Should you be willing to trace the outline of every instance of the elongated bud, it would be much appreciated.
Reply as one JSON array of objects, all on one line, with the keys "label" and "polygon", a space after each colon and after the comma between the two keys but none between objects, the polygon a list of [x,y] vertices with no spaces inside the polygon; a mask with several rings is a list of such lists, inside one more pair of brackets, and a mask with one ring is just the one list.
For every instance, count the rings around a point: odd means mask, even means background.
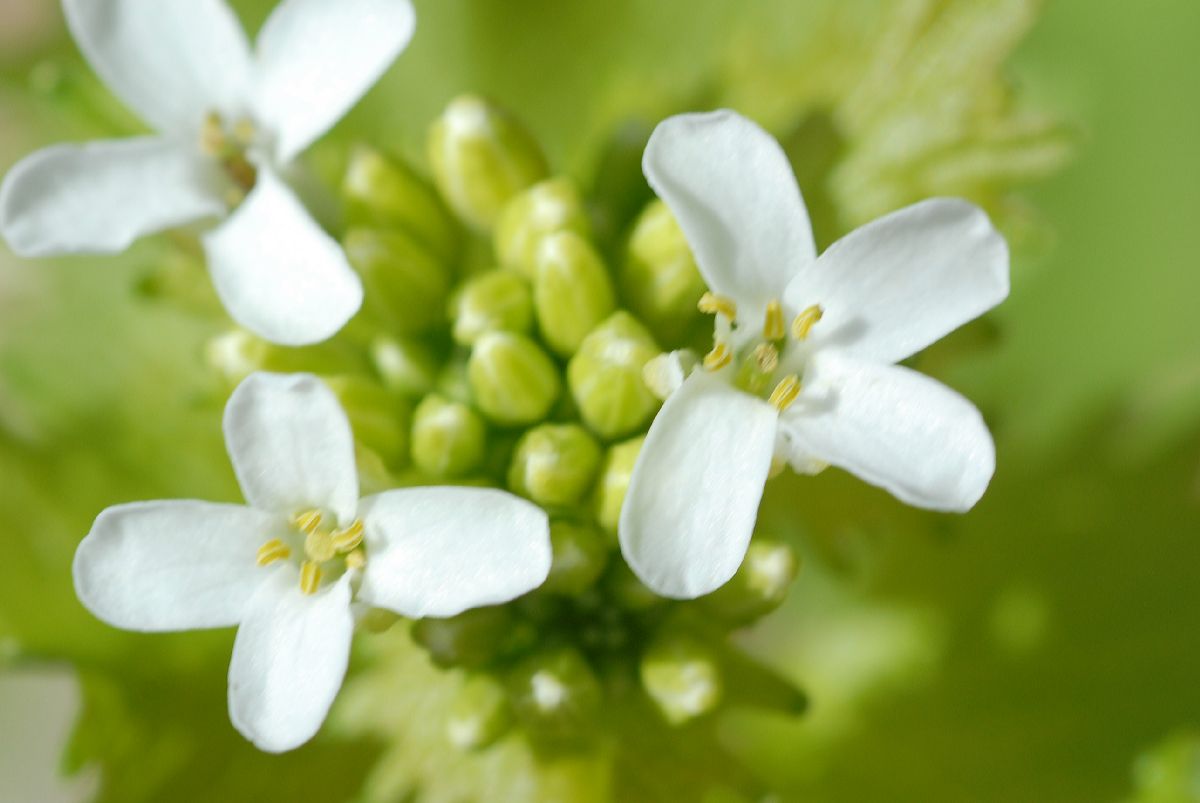
[{"label": "elongated bud", "polygon": [[614,293],[608,273],[600,257],[588,242],[573,232],[558,232],[542,239],[536,258],[536,276],[534,284],[534,300],[539,328],[545,341],[560,356],[567,357],[576,352],[589,332],[611,314],[615,307]]},{"label": "elongated bud", "polygon": [[451,706],[446,723],[447,736],[452,744],[460,750],[476,750],[489,746],[510,730],[512,722],[512,716],[505,687],[490,675],[474,674],[469,677],[460,689]]},{"label": "elongated bud", "polygon": [[370,346],[370,353],[372,365],[386,387],[406,397],[419,397],[433,390],[438,371],[436,358],[433,352],[423,341],[407,338],[396,338],[381,334],[373,339]]},{"label": "elongated bud", "polygon": [[365,146],[358,146],[352,153],[341,186],[342,195],[346,202],[347,216],[352,225],[388,228],[400,228],[418,240],[442,261],[453,262],[459,250],[459,239],[457,227],[432,187],[402,161]]},{"label": "elongated bud", "polygon": [[616,534],[621,511],[635,463],[644,441],[644,436],[641,436],[616,444],[609,448],[604,458],[596,486],[594,508],[596,519],[599,525],[612,536]]},{"label": "elongated bud", "polygon": [[544,424],[526,432],[518,442],[508,473],[509,489],[543,506],[570,506],[578,502],[591,487],[601,460],[601,450],[593,437],[581,426],[574,424]]},{"label": "elongated bud", "polygon": [[502,266],[519,271],[532,280],[536,275],[536,259],[539,245],[547,235],[561,231],[570,231],[584,237],[588,236],[590,228],[583,202],[574,184],[568,179],[560,177],[538,183],[516,196],[506,205],[497,222],[494,237],[495,253]]},{"label": "elongated bud", "polygon": [[453,617],[438,619],[429,618],[414,622],[412,629],[413,639],[427,650],[435,663],[443,667],[456,667],[477,668],[487,665],[504,651],[512,628],[513,614],[508,606],[494,606],[469,610]]},{"label": "elongated bud", "polygon": [[524,277],[514,271],[506,270],[493,270],[473,277],[460,288],[451,303],[452,333],[455,340],[462,345],[472,345],[482,334],[492,331],[507,331],[523,334],[531,331],[534,317],[532,290]]},{"label": "elongated bud", "polygon": [[362,277],[365,289],[364,306],[390,329],[407,334],[422,331],[442,322],[449,288],[449,270],[408,235],[401,232],[359,228],[350,230],[342,241],[347,257]]},{"label": "elongated bud", "polygon": [[575,741],[594,729],[601,700],[601,689],[598,681],[584,657],[574,649],[564,647],[535,654],[519,664],[509,675],[508,686],[514,712],[519,720],[537,737],[560,741]]},{"label": "elongated bud", "polygon": [[610,439],[626,435],[643,426],[658,409],[660,401],[646,385],[643,376],[643,366],[659,354],[660,350],[647,330],[628,312],[618,311],[587,335],[579,350],[568,364],[568,382],[573,397],[586,424],[603,438]]},{"label": "elongated bud", "polygon": [[630,235],[624,261],[619,272],[619,282],[623,295],[632,310],[663,342],[673,346],[685,335],[691,325],[702,318],[695,304],[707,290],[687,243],[670,210],[661,200],[655,200],[648,205],[638,219]]},{"label": "elongated bud", "polygon": [[592,586],[602,573],[608,561],[608,548],[605,536],[590,525],[561,520],[552,522],[550,529],[553,557],[549,576],[541,588],[546,592],[576,597]]},{"label": "elongated bud", "polygon": [[254,371],[267,371],[283,373],[306,372],[321,374],[334,374],[365,368],[360,356],[344,344],[334,340],[300,348],[281,347],[268,342],[242,329],[233,329],[209,340],[205,347],[205,359],[208,365],[232,386],[238,384]]},{"label": "elongated bud", "polygon": [[506,112],[476,96],[464,95],[452,101],[430,129],[428,152],[436,186],[450,207],[471,226],[480,231],[489,231],[504,207],[516,194],[544,178],[547,172],[545,160],[538,145],[524,127]]},{"label": "elongated bud", "polygon": [[668,633],[655,639],[643,654],[639,667],[642,686],[670,724],[679,725],[715,710],[721,699],[723,687],[722,678],[717,659],[703,642],[689,635]]},{"label": "elongated bud", "polygon": [[355,439],[362,445],[375,452],[390,469],[402,468],[407,462],[409,431],[412,412],[409,402],[368,378],[354,375],[328,377],[325,382],[335,393],[350,422]]},{"label": "elongated bud", "polygon": [[544,418],[560,395],[562,386],[558,368],[546,353],[527,337],[505,332],[489,332],[477,340],[467,366],[467,375],[472,395],[481,411],[491,420],[507,427],[532,424]]},{"label": "elongated bud", "polygon": [[750,545],[743,563],[730,581],[713,593],[696,601],[713,614],[733,624],[747,624],[778,608],[785,599],[789,588],[799,569],[799,563],[793,551],[787,544],[757,537]]},{"label": "elongated bud", "polygon": [[483,462],[486,444],[486,428],[481,418],[467,405],[447,399],[437,394],[431,394],[423,399],[417,407],[413,416],[411,453],[413,462],[421,471],[435,478],[444,479],[462,477],[478,469]]}]

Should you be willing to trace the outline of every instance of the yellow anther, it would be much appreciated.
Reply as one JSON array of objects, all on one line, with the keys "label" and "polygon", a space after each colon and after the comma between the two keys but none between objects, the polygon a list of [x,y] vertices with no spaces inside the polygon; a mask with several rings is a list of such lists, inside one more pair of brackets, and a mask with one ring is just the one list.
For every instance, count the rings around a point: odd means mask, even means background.
[{"label": "yellow anther", "polygon": [[788,375],[776,385],[768,400],[779,412],[783,412],[789,408],[799,395],[801,388],[800,379],[795,375]]},{"label": "yellow anther", "polygon": [[767,304],[763,328],[763,335],[766,340],[781,340],[786,334],[783,316],[783,309],[781,303],[777,300],[773,300]]},{"label": "yellow anther", "polygon": [[301,565],[300,574],[300,588],[302,592],[307,595],[312,595],[318,590],[322,577],[322,570],[319,564],[312,561],[306,561]]},{"label": "yellow anther", "polygon": [[227,143],[226,135],[220,115],[215,112],[209,112],[205,117],[200,134],[200,144],[203,151],[208,154],[214,156],[221,154],[225,150]]},{"label": "yellow anther", "polygon": [[757,366],[760,371],[767,374],[775,371],[779,363],[779,351],[775,346],[769,343],[760,343],[754,350],[753,355]]},{"label": "yellow anther", "polygon": [[365,566],[366,560],[363,550],[354,550],[345,556],[345,564],[348,569],[358,569]]},{"label": "yellow anther", "polygon": [[350,526],[337,532],[333,533],[332,538],[333,545],[339,553],[348,553],[355,549],[362,543],[363,539],[364,527],[361,520],[355,520]]},{"label": "yellow anther", "polygon": [[234,126],[232,132],[235,138],[241,145],[246,146],[251,145],[257,135],[257,130],[253,121],[247,118],[241,118]]},{"label": "yellow anther", "polygon": [[735,320],[737,313],[737,307],[735,302],[728,297],[706,292],[700,299],[698,303],[698,309],[705,314],[720,314],[731,320]]},{"label": "yellow anther", "polygon": [[313,509],[302,513],[296,516],[293,520],[293,524],[302,532],[309,534],[313,532],[320,526],[322,519],[322,513],[318,510]]},{"label": "yellow anther", "polygon": [[715,371],[728,365],[731,362],[733,355],[731,350],[726,343],[717,343],[713,349],[703,358],[703,366],[706,371]]},{"label": "yellow anther", "polygon": [[811,305],[800,313],[794,320],[792,324],[792,334],[797,340],[802,341],[807,338],[813,326],[821,320],[823,316],[823,308],[819,305]]},{"label": "yellow anther", "polygon": [[333,558],[337,551],[332,533],[315,529],[306,536],[304,548],[308,558],[315,562],[322,563]]},{"label": "yellow anther", "polygon": [[257,554],[257,565],[261,567],[267,566],[280,560],[286,559],[290,557],[291,551],[288,546],[279,539],[272,539],[260,547]]}]

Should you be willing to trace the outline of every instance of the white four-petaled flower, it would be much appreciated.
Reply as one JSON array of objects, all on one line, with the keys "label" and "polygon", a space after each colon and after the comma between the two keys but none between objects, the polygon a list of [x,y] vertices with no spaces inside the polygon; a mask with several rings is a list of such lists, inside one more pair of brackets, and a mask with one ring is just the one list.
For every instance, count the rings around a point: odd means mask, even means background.
[{"label": "white four-petaled flower", "polygon": [[313,376],[257,373],[245,380],[229,399],[224,420],[227,447],[248,506],[192,501],[155,501],[115,506],[102,512],[75,555],[74,576],[78,597],[98,618],[121,628],[142,631],[171,631],[239,625],[229,672],[229,710],[235,727],[262,750],[286,751],[307,741],[320,727],[345,675],[354,623],[353,600],[410,617],[454,615],[468,608],[505,602],[540,585],[548,574],[551,556],[547,515],[537,506],[499,490],[443,487],[397,489],[359,500],[352,433],[345,415],[331,391]]},{"label": "white four-petaled flower", "polygon": [[82,52],[114,93],[158,133],[152,136],[49,147],[16,164],[0,188],[0,229],[11,248],[22,256],[121,252],[141,235],[200,220],[221,219],[202,239],[211,275],[223,304],[237,322],[268,340],[289,346],[323,341],[340,329],[361,306],[362,286],[337,243],[316,224],[280,176],[290,161],[336,122],[381,75],[411,39],[415,19],[409,0],[283,0],[264,25],[253,53],[233,12],[220,0],[62,0],[66,19]]},{"label": "white four-petaled flower", "polygon": [[648,181],[676,216],[710,290],[700,305],[716,316],[715,344],[700,368],[687,376],[679,359],[662,360],[652,380],[673,390],[651,427],[636,464],[620,520],[620,541],[626,560],[647,586],[668,597],[691,598],[713,591],[732,577],[746,553],[766,479],[777,456],[800,472],[813,472],[828,464],[843,468],[915,506],[948,511],[967,511],[981,497],[995,469],[994,445],[980,414],[971,403],[947,387],[896,364],[999,303],[1008,294],[1008,250],[982,210],[960,200],[932,198],[860,227],[817,257],[807,213],[787,159],[779,145],[757,125],[729,111],[672,117],[658,126],[645,150],[643,166]]}]

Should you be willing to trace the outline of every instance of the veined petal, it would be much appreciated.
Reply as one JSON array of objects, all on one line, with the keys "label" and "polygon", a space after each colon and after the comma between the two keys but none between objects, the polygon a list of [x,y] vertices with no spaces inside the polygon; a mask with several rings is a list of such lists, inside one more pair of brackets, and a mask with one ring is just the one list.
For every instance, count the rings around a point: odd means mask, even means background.
[{"label": "veined petal", "polygon": [[233,319],[265,339],[282,345],[297,346],[319,342],[333,335],[359,310],[363,295],[361,280],[348,263],[340,246],[317,225],[286,185],[267,168],[260,166],[256,186],[239,208],[223,224],[202,238],[215,288]]},{"label": "veined petal", "polygon": [[276,569],[250,600],[235,640],[229,674],[228,697],[230,716],[235,728],[260,749],[270,752],[282,752],[301,746],[319,730],[340,688],[347,668],[354,623],[350,605],[350,573],[310,597],[301,592],[295,567],[287,566]]},{"label": "veined petal", "polygon": [[277,136],[277,159],[288,162],[338,121],[379,78],[410,41],[415,25],[415,15],[409,0],[282,0],[265,24],[258,38],[258,80],[255,104],[258,117]]},{"label": "veined petal", "polygon": [[622,551],[631,568],[648,587],[665,597],[692,599],[715,590],[733,576],[745,555],[774,452],[777,412],[763,401],[735,389],[709,374],[697,371],[665,403],[651,427],[635,465],[620,517],[619,534]]},{"label": "veined petal", "polygon": [[806,271],[788,287],[787,302],[796,311],[818,303],[825,314],[812,332],[811,341],[815,347],[830,346],[867,360],[892,363],[908,357],[995,306],[1007,296],[1009,288],[1009,257],[1006,243],[980,208],[961,200],[938,198],[921,202],[864,225],[830,247],[811,270]]},{"label": "veined petal", "polygon": [[358,599],[412,618],[451,616],[470,608],[505,602],[536,588],[545,580],[551,565],[548,516],[539,507],[503,491],[492,489],[432,487],[388,491],[362,500],[360,511],[369,555]]},{"label": "veined petal", "polygon": [[257,508],[292,515],[311,509],[323,509],[333,513],[344,527],[354,519],[358,500],[358,483],[352,432],[348,420],[332,391],[311,374],[276,374],[257,372],[244,379],[231,395],[224,414],[225,439],[235,472],[248,503]]},{"label": "veined petal", "polygon": [[710,290],[734,299],[742,309],[762,309],[771,299],[778,299],[797,272],[816,258],[809,218],[788,159],[775,139],[753,122],[733,112],[725,110],[708,113],[678,115],[659,124],[650,139],[643,156],[643,170],[652,187],[669,206],[684,233]]},{"label": "veined petal", "polygon": [[816,458],[844,469],[884,489],[908,504],[941,511],[963,512],[971,508],[983,494],[995,469],[994,442],[978,410],[964,397],[932,379],[905,368],[865,362],[848,355],[826,352],[815,356],[805,377],[806,392],[782,418],[780,425],[786,432],[798,461]]},{"label": "veined petal", "polygon": [[13,167],[0,187],[0,230],[14,252],[27,258],[77,253],[117,253],[127,248],[134,240],[145,234],[226,212],[217,192],[215,166],[196,151],[162,138],[137,138],[124,140],[91,142],[81,146],[59,145],[36,152]]},{"label": "veined petal", "polygon": [[167,2],[160,0],[63,0],[64,13],[72,34],[89,62],[118,98],[158,131],[192,135],[198,132],[209,110],[234,115],[245,112],[251,65],[249,47],[240,24],[224,0],[194,0]]},{"label": "veined petal", "polygon": [[285,523],[280,517],[242,506],[193,501],[155,501],[120,505],[103,510],[76,551],[73,568],[76,593],[86,608],[103,621],[120,628],[138,631],[172,631],[232,626],[240,621],[248,601],[267,576],[256,564],[256,550]]}]

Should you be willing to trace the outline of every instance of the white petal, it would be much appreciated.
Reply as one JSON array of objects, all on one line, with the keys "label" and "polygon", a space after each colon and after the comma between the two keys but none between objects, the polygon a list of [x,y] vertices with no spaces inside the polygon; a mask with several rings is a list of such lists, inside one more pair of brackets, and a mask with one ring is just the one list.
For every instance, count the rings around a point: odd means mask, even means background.
[{"label": "white petal", "polygon": [[631,568],[649,588],[667,597],[689,599],[711,592],[729,580],[743,560],[752,533],[775,445],[777,414],[773,408],[761,400],[734,389],[719,378],[697,371],[667,400],[650,429],[636,463],[621,514],[619,534],[622,551]]},{"label": "white petal", "polygon": [[388,491],[362,500],[361,508],[368,556],[358,599],[412,618],[452,616],[466,609],[508,601],[541,585],[550,570],[551,554],[547,516],[538,506],[496,489],[432,487]]},{"label": "white petal", "polygon": [[249,46],[238,20],[223,0],[63,0],[65,15],[76,42],[100,77],[123,102],[157,130],[191,135],[198,132],[207,112],[216,111],[232,116],[244,112],[250,72]]},{"label": "white petal", "polygon": [[275,174],[260,166],[256,186],[239,208],[219,227],[205,235],[203,242],[216,291],[233,319],[266,340],[283,345],[296,346],[321,342],[336,333],[359,310],[363,295],[361,281],[348,263],[340,246],[316,224],[290,190]]},{"label": "white petal", "polygon": [[258,118],[277,135],[278,159],[287,162],[337,122],[384,73],[410,40],[415,26],[415,14],[408,0],[282,0],[265,24],[258,38],[258,82],[255,101]]},{"label": "white petal", "polygon": [[231,720],[238,731],[263,751],[281,752],[301,746],[319,730],[339,690],[347,668],[354,623],[350,605],[351,593],[349,573],[311,597],[301,593],[295,567],[287,566],[276,570],[247,604],[247,614],[237,632],[229,673],[228,700]]},{"label": "white petal", "polygon": [[795,405],[783,416],[781,423],[795,451],[794,460],[817,458],[852,472],[864,480],[885,489],[904,502],[924,508],[960,512],[970,509],[984,493],[996,466],[993,440],[978,410],[964,397],[938,382],[906,368],[864,362],[845,354],[821,353],[813,360],[805,377],[805,391]]},{"label": "white petal", "polygon": [[58,145],[34,153],[13,167],[0,187],[0,229],[14,253],[28,257],[78,253],[114,253],[122,251],[141,235],[226,212],[215,189],[217,177],[211,160],[163,138],[138,138],[125,140],[94,142],[80,146]]},{"label": "white petal", "polygon": [[240,621],[249,598],[268,575],[256,563],[256,552],[284,522],[279,517],[242,506],[193,501],[153,501],[109,507],[100,514],[75,554],[73,569],[76,592],[83,605],[100,619],[119,628],[141,631],[171,631],[231,626]]},{"label": "white petal", "polygon": [[809,219],[788,159],[775,139],[753,122],[733,112],[724,110],[709,113],[677,115],[659,124],[650,139],[643,157],[643,170],[652,187],[669,206],[684,233],[706,282],[714,292],[733,298],[744,309],[762,309],[769,300],[780,298],[789,281],[816,256]]},{"label": "white petal", "polygon": [[332,390],[310,374],[273,374],[260,372],[249,375],[233,392],[226,407],[224,418],[225,439],[235,472],[248,503],[257,508],[292,515],[314,508],[330,511],[344,527],[354,519],[358,498],[358,484],[351,427]]},{"label": "white petal", "polygon": [[824,317],[813,329],[810,341],[815,346],[831,346],[871,361],[894,363],[922,349],[998,304],[1009,291],[1009,257],[1006,243],[982,210],[962,200],[933,198],[895,212],[859,228],[829,248],[811,270],[803,272],[788,289],[787,302],[796,311],[817,303],[823,307]]}]

